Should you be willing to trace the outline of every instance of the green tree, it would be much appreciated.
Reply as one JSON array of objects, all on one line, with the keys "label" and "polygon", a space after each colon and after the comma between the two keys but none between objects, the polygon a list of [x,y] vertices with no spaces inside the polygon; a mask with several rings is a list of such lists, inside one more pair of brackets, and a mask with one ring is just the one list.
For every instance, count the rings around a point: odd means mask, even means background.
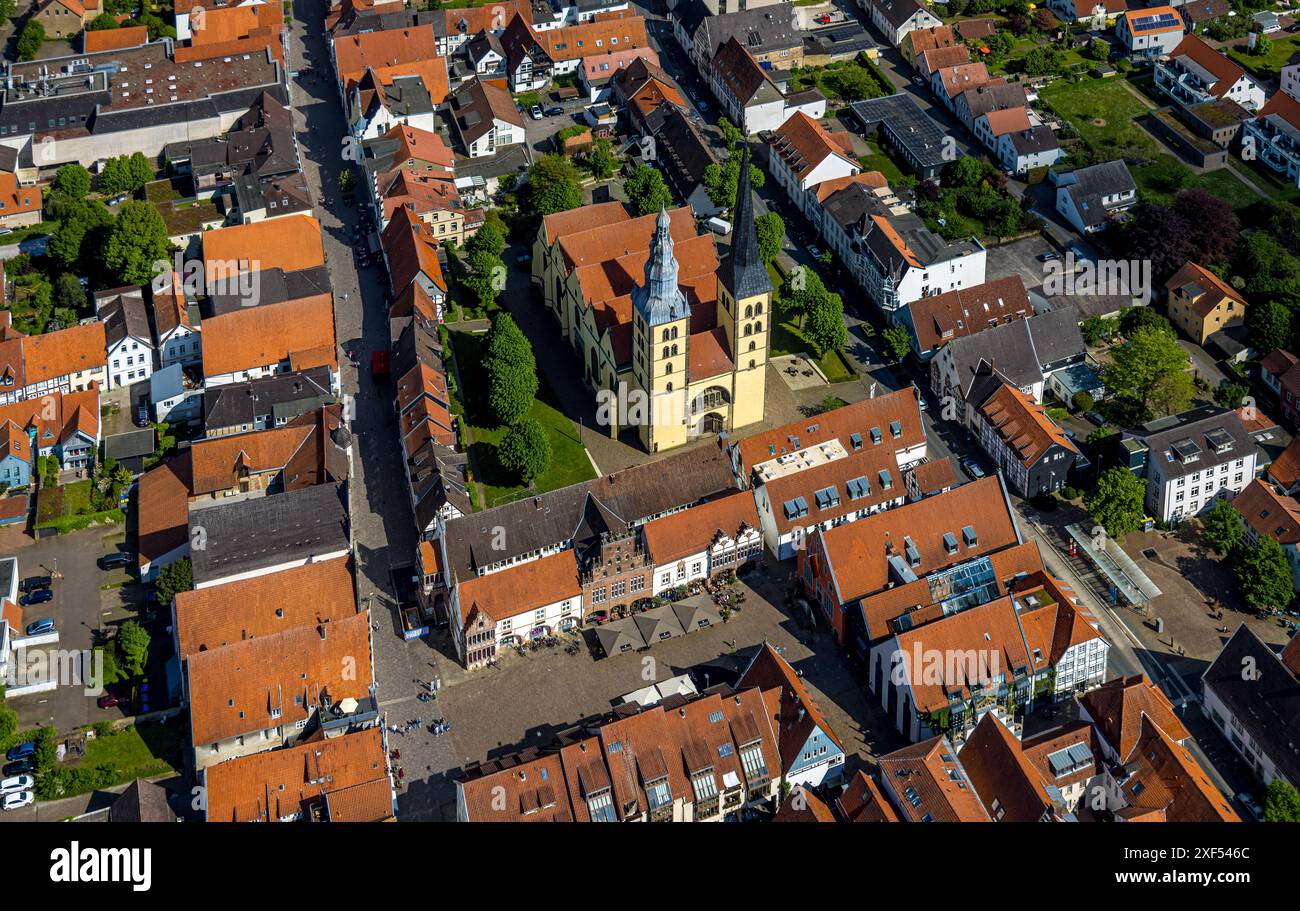
[{"label": "green tree", "polygon": [[0,22],[6,21],[15,17],[17,10],[17,0],[0,0]]},{"label": "green tree", "polygon": [[809,311],[804,331],[804,335],[816,350],[815,353],[820,356],[843,347],[849,338],[844,320],[843,304],[839,294],[829,293]]},{"label": "green tree", "polygon": [[780,305],[783,313],[788,317],[798,316],[801,328],[810,313],[825,302],[830,293],[826,288],[818,271],[806,266],[798,265],[785,276],[780,295]]},{"label": "green tree", "polygon": [[642,216],[658,212],[672,205],[672,197],[660,170],[642,164],[624,181],[624,188],[634,214]]},{"label": "green tree", "polygon": [[501,231],[498,227],[489,221],[484,223],[479,229],[466,243],[466,251],[470,254],[481,251],[485,251],[496,257],[501,257],[507,246]]},{"label": "green tree", "polygon": [[[703,182],[712,203],[731,212],[735,210],[741,161],[741,155],[731,154],[723,165],[711,164],[704,169]],[[752,189],[757,190],[764,186],[765,176],[763,171],[751,163],[750,168],[750,178]]]},{"label": "green tree", "polygon": [[1234,382],[1224,382],[1214,391],[1214,401],[1222,407],[1234,409],[1242,407],[1244,400],[1251,394],[1248,386],[1242,383]]},{"label": "green tree", "polygon": [[193,590],[192,565],[190,558],[183,558],[165,566],[160,571],[155,586],[155,590],[158,604],[164,607],[169,606],[177,593]]},{"label": "green tree", "polygon": [[123,670],[132,678],[141,676],[146,666],[151,635],[134,620],[128,620],[119,627],[115,641],[118,662]]},{"label": "green tree", "polygon": [[777,212],[769,212],[759,216],[755,220],[755,226],[760,257],[765,264],[769,264],[775,260],[780,253],[783,245],[785,234],[785,228],[784,221]]},{"label": "green tree", "polygon": [[57,171],[53,183],[54,188],[75,199],[82,199],[92,188],[92,178],[90,172],[82,165],[75,163],[70,163],[61,166]]},{"label": "green tree", "polygon": [[606,180],[613,176],[617,170],[619,162],[613,151],[610,141],[606,138],[601,138],[596,141],[587,156],[586,163],[595,178],[599,180]]},{"label": "green tree", "polygon": [[1233,564],[1242,594],[1247,603],[1258,610],[1264,610],[1285,607],[1294,596],[1293,577],[1283,550],[1276,539],[1261,535],[1254,546],[1238,548],[1234,555]]},{"label": "green tree", "polygon": [[509,470],[516,473],[524,484],[529,484],[549,469],[552,457],[552,450],[545,430],[539,421],[530,417],[525,417],[513,426],[502,441],[498,454],[501,464]]},{"label": "green tree", "polygon": [[1104,318],[1099,316],[1093,316],[1083,321],[1080,326],[1082,337],[1086,344],[1091,347],[1098,347],[1108,337],[1116,332],[1119,327],[1117,320]]},{"label": "green tree", "polygon": [[887,352],[894,360],[901,361],[911,352],[911,338],[906,326],[896,325],[885,328],[882,333],[882,339],[885,344]]},{"label": "green tree", "polygon": [[1048,46],[1039,45],[1031,50],[1026,57],[1024,63],[1025,72],[1031,76],[1041,76],[1048,75],[1058,72],[1062,66],[1062,55],[1057,49]]},{"label": "green tree", "polygon": [[151,204],[133,201],[124,205],[106,238],[103,250],[104,264],[122,284],[147,284],[152,280],[154,264],[158,261],[167,259],[169,243],[166,225],[158,211]]},{"label": "green tree", "polygon": [[97,254],[103,238],[114,221],[112,214],[100,202],[93,200],[77,200],[60,214],[58,226],[50,237],[46,252],[61,267],[85,273],[89,261]]},{"label": "green tree", "polygon": [[86,292],[82,287],[78,277],[72,273],[64,272],[56,280],[54,290],[54,307],[68,309],[76,312],[86,306]]},{"label": "green tree", "polygon": [[551,153],[540,157],[529,169],[525,198],[528,208],[533,214],[542,216],[577,208],[582,205],[582,193],[578,171],[571,161],[562,155]]},{"label": "green tree", "polygon": [[1300,822],[1300,792],[1285,780],[1279,777],[1274,779],[1270,785],[1266,797],[1264,811],[1265,822]]},{"label": "green tree", "polygon": [[1081,391],[1074,393],[1071,399],[1071,403],[1075,411],[1081,413],[1091,411],[1095,405],[1094,397],[1089,393],[1085,391]]},{"label": "green tree", "polygon": [[513,426],[525,417],[531,408],[539,386],[534,355],[530,344],[510,315],[504,312],[496,314],[488,339],[484,365],[488,380],[488,405],[501,426]]},{"label": "green tree", "polygon": [[126,164],[127,176],[131,192],[138,192],[154,179],[155,172],[147,157],[142,152],[134,152],[127,160]]},{"label": "green tree", "polygon": [[471,252],[467,260],[467,272],[464,283],[475,295],[480,305],[487,307],[493,305],[505,287],[506,269],[500,257],[485,249]]},{"label": "green tree", "polygon": [[724,144],[729,151],[735,151],[744,139],[744,135],[739,128],[730,121],[727,117],[723,116],[718,120],[718,125]]},{"label": "green tree", "polygon": [[1142,481],[1127,468],[1113,467],[1102,474],[1094,488],[1084,493],[1084,505],[1095,522],[1103,527],[1111,538],[1120,540],[1127,534],[1138,529],[1145,515],[1145,487]]},{"label": "green tree", "polygon": [[1226,500],[1216,499],[1215,503],[1202,519],[1202,538],[1218,555],[1226,555],[1233,552],[1240,544],[1244,536],[1244,526],[1236,509]]},{"label": "green tree", "polygon": [[94,31],[117,29],[121,26],[115,17],[107,13],[101,13],[95,17],[86,25],[85,30],[89,32]]},{"label": "green tree", "polygon": [[1277,349],[1286,347],[1292,338],[1294,317],[1292,311],[1276,299],[1263,299],[1248,308],[1245,321],[1253,347],[1262,355]]},{"label": "green tree", "polygon": [[21,31],[16,44],[16,49],[20,61],[29,61],[35,59],[45,41],[45,31],[43,25],[37,20],[28,20]]},{"label": "green tree", "polygon": [[1125,344],[1114,350],[1112,363],[1105,373],[1106,384],[1117,396],[1128,399],[1147,410],[1168,414],[1185,408],[1191,397],[1193,386],[1187,372],[1189,361],[1187,353],[1178,345],[1176,337],[1170,332],[1147,324],[1133,331]]}]

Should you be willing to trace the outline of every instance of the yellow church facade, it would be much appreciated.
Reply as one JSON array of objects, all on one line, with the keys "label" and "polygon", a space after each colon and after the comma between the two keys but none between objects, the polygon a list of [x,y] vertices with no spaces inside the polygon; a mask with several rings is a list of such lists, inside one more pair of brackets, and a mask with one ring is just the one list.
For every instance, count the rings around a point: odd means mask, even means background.
[{"label": "yellow church facade", "polygon": [[689,207],[632,219],[619,203],[607,203],[545,217],[533,249],[533,279],[566,340],[578,356],[585,382],[597,400],[597,419],[612,437],[631,427],[646,452],[664,451],[696,439],[753,425],[763,419],[773,288],[758,253],[747,167],[743,167],[731,251],[719,262],[712,235],[698,233]]}]

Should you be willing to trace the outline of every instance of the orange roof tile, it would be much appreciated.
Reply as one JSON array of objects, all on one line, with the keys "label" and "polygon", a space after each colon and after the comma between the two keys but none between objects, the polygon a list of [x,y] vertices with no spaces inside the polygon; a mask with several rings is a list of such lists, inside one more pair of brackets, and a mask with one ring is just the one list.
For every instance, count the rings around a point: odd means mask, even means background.
[{"label": "orange roof tile", "polygon": [[36,336],[22,338],[22,350],[24,382],[30,385],[106,366],[107,360],[105,328],[103,322],[96,322],[73,326]]},{"label": "orange roof tile", "polygon": [[[989,822],[990,818],[947,740],[941,736],[906,747],[881,757],[878,762],[881,776],[902,805],[902,812],[908,821],[917,822],[925,818],[938,822]],[[902,796],[909,787],[916,791],[915,801],[904,800]]]},{"label": "orange roof tile", "polygon": [[90,53],[112,50],[117,50],[140,46],[148,42],[148,27],[143,26],[121,27],[114,29],[103,29],[84,32],[83,39],[84,53]]},{"label": "orange roof tile", "polygon": [[[358,732],[241,757],[204,769],[208,822],[274,822],[302,815],[309,819],[312,812],[326,806],[329,821],[380,821],[393,816],[392,793],[381,728],[371,727]],[[366,792],[364,803],[358,803],[353,790],[370,786],[376,790]]]},{"label": "orange roof tile", "polygon": [[[1006,548],[1019,543],[1014,519],[998,478],[990,477],[957,487],[946,493],[901,506],[819,533],[828,561],[834,569],[840,603],[885,589],[889,581],[887,556],[904,553],[905,537],[910,537],[921,558],[915,570],[918,576]],[[942,537],[947,533],[953,533],[958,539],[957,554],[948,554]],[[962,541],[962,527],[972,526],[977,540],[973,545]]]},{"label": "orange roof tile", "polygon": [[184,660],[194,653],[213,650],[232,643],[347,617],[357,612],[350,560],[346,556],[256,577],[176,594],[175,618],[179,657]]},{"label": "orange roof tile", "polygon": [[193,479],[192,491],[197,496],[236,488],[243,475],[254,476],[283,469],[293,456],[313,434],[314,427],[295,424],[248,433],[216,437],[198,441],[191,446]]},{"label": "orange roof tile", "polygon": [[211,284],[232,280],[238,274],[278,268],[287,273],[325,265],[320,223],[316,218],[306,215],[296,214],[203,232],[202,241],[206,281]]},{"label": "orange roof tile", "polygon": [[864,771],[860,769],[850,780],[841,794],[836,800],[836,807],[843,821],[856,823],[879,822],[900,822],[897,812],[884,796],[876,782]]},{"label": "orange roof tile", "polygon": [[335,342],[332,295],[323,294],[312,297],[255,307],[243,308],[205,320],[203,328],[203,368],[205,377],[210,378],[260,367],[268,367],[291,359],[294,354],[315,349],[322,349],[328,352],[324,362],[336,368]]},{"label": "orange roof tile", "polygon": [[844,149],[820,123],[801,111],[796,111],[775,131],[770,140],[771,149],[785,164],[796,177],[802,179],[829,157],[838,156],[860,171],[857,162],[845,153]]},{"label": "orange roof tile", "polygon": [[495,622],[531,612],[541,607],[581,595],[576,559],[572,550],[565,551],[516,565],[504,570],[462,581],[457,588],[462,624],[480,611]]},{"label": "orange roof tile", "polygon": [[1001,438],[1025,466],[1032,466],[1055,445],[1077,453],[1077,447],[1047,415],[1045,409],[1015,387],[1005,383],[980,406],[979,412],[983,419]]},{"label": "orange roof tile", "polygon": [[721,536],[736,538],[746,529],[759,529],[759,521],[753,494],[747,490],[734,493],[646,523],[643,527],[646,548],[657,564],[663,564],[705,551]]},{"label": "orange roof tile", "polygon": [[1117,751],[1122,760],[1130,755],[1141,734],[1142,718],[1149,718],[1175,741],[1183,741],[1191,736],[1179,718],[1166,695],[1143,674],[1130,677],[1113,679],[1080,697],[1080,703],[1107,742]]},{"label": "orange roof tile", "polygon": [[366,699],[373,679],[369,639],[369,614],[360,613],[317,626],[301,627],[232,643],[221,648],[191,653],[188,658],[191,726],[194,744],[209,745],[246,734],[280,727],[293,728],[296,722],[308,720],[327,695],[334,705],[346,698]]}]

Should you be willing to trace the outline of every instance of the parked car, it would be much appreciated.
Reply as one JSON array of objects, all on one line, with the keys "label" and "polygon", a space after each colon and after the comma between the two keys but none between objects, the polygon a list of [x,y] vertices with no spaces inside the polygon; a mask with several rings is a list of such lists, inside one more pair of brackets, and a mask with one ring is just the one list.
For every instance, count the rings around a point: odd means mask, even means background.
[{"label": "parked car", "polygon": [[51,589],[39,589],[23,595],[20,599],[20,604],[23,606],[35,605],[50,602],[53,597]]},{"label": "parked car", "polygon": [[1237,795],[1237,800],[1252,818],[1257,822],[1263,822],[1264,818],[1264,811],[1262,806],[1254,796],[1247,792],[1243,791]]},{"label": "parked car", "polygon": [[23,774],[32,773],[35,768],[35,763],[33,759],[24,759],[17,761],[6,763],[0,771],[6,777]]},{"label": "parked car", "polygon": [[1099,427],[1104,426],[1107,422],[1105,417],[1095,410],[1086,412],[1084,416],[1087,421]]},{"label": "parked car", "polygon": [[131,564],[134,559],[134,555],[130,553],[120,551],[99,557],[96,564],[103,570],[125,567]]},{"label": "parked car", "polygon": [[979,480],[985,478],[985,473],[978,463],[968,457],[964,457],[960,463],[962,468],[975,480]]},{"label": "parked car", "polygon": [[1062,259],[1062,255],[1059,251],[1053,250],[1049,250],[1037,256],[1038,261],[1045,263],[1051,261],[1060,260]]},{"label": "parked car", "polygon": [[927,411],[928,405],[925,397],[922,391],[914,380],[911,385],[917,397],[919,405],[919,410],[923,412]]},{"label": "parked car", "polygon": [[149,408],[146,403],[142,403],[136,408],[135,423],[137,427],[145,428],[150,425],[150,419]]},{"label": "parked car", "polygon": [[14,233],[12,228],[0,228],[0,236],[6,236],[10,235]]},{"label": "parked car", "polygon": [[21,808],[30,805],[34,802],[34,796],[31,790],[3,795],[3,802],[0,806],[4,811],[8,811]]},{"label": "parked car", "polygon": [[8,750],[6,754],[6,759],[10,761],[24,759],[34,756],[36,749],[35,743],[27,741],[16,745]]},{"label": "parked car", "polygon": [[31,790],[34,786],[34,777],[29,774],[23,774],[10,777],[8,777],[0,781],[0,793],[7,794],[20,791]]},{"label": "parked car", "polygon": [[555,106],[547,109],[545,113],[547,117],[554,117],[561,116],[565,113],[563,107]]},{"label": "parked car", "polygon": [[54,620],[51,618],[43,618],[27,625],[26,631],[26,635],[31,636],[46,634],[54,631]]},{"label": "parked car", "polygon": [[543,112],[540,105],[533,105],[530,110],[530,115],[533,120],[539,120],[543,119]]},{"label": "parked car", "polygon": [[111,708],[121,704],[123,700],[116,695],[110,692],[106,692],[97,699],[96,704],[101,709]]},{"label": "parked car", "polygon": [[814,245],[809,245],[807,248],[810,255],[815,259],[820,259],[822,255],[822,252],[818,246]]},{"label": "parked car", "polygon": [[47,575],[42,576],[32,576],[25,579],[20,583],[19,590],[24,593],[44,588],[49,588],[52,584],[52,577]]}]

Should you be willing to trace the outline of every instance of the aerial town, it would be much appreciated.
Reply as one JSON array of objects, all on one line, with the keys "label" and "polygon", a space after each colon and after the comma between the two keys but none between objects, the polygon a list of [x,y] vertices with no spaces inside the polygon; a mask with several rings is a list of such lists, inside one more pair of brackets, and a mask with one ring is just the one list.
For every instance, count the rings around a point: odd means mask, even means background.
[{"label": "aerial town", "polygon": [[675,0],[157,0],[0,0],[0,672],[0,822],[1300,822],[1300,57],[1300,14],[1273,0]]}]

